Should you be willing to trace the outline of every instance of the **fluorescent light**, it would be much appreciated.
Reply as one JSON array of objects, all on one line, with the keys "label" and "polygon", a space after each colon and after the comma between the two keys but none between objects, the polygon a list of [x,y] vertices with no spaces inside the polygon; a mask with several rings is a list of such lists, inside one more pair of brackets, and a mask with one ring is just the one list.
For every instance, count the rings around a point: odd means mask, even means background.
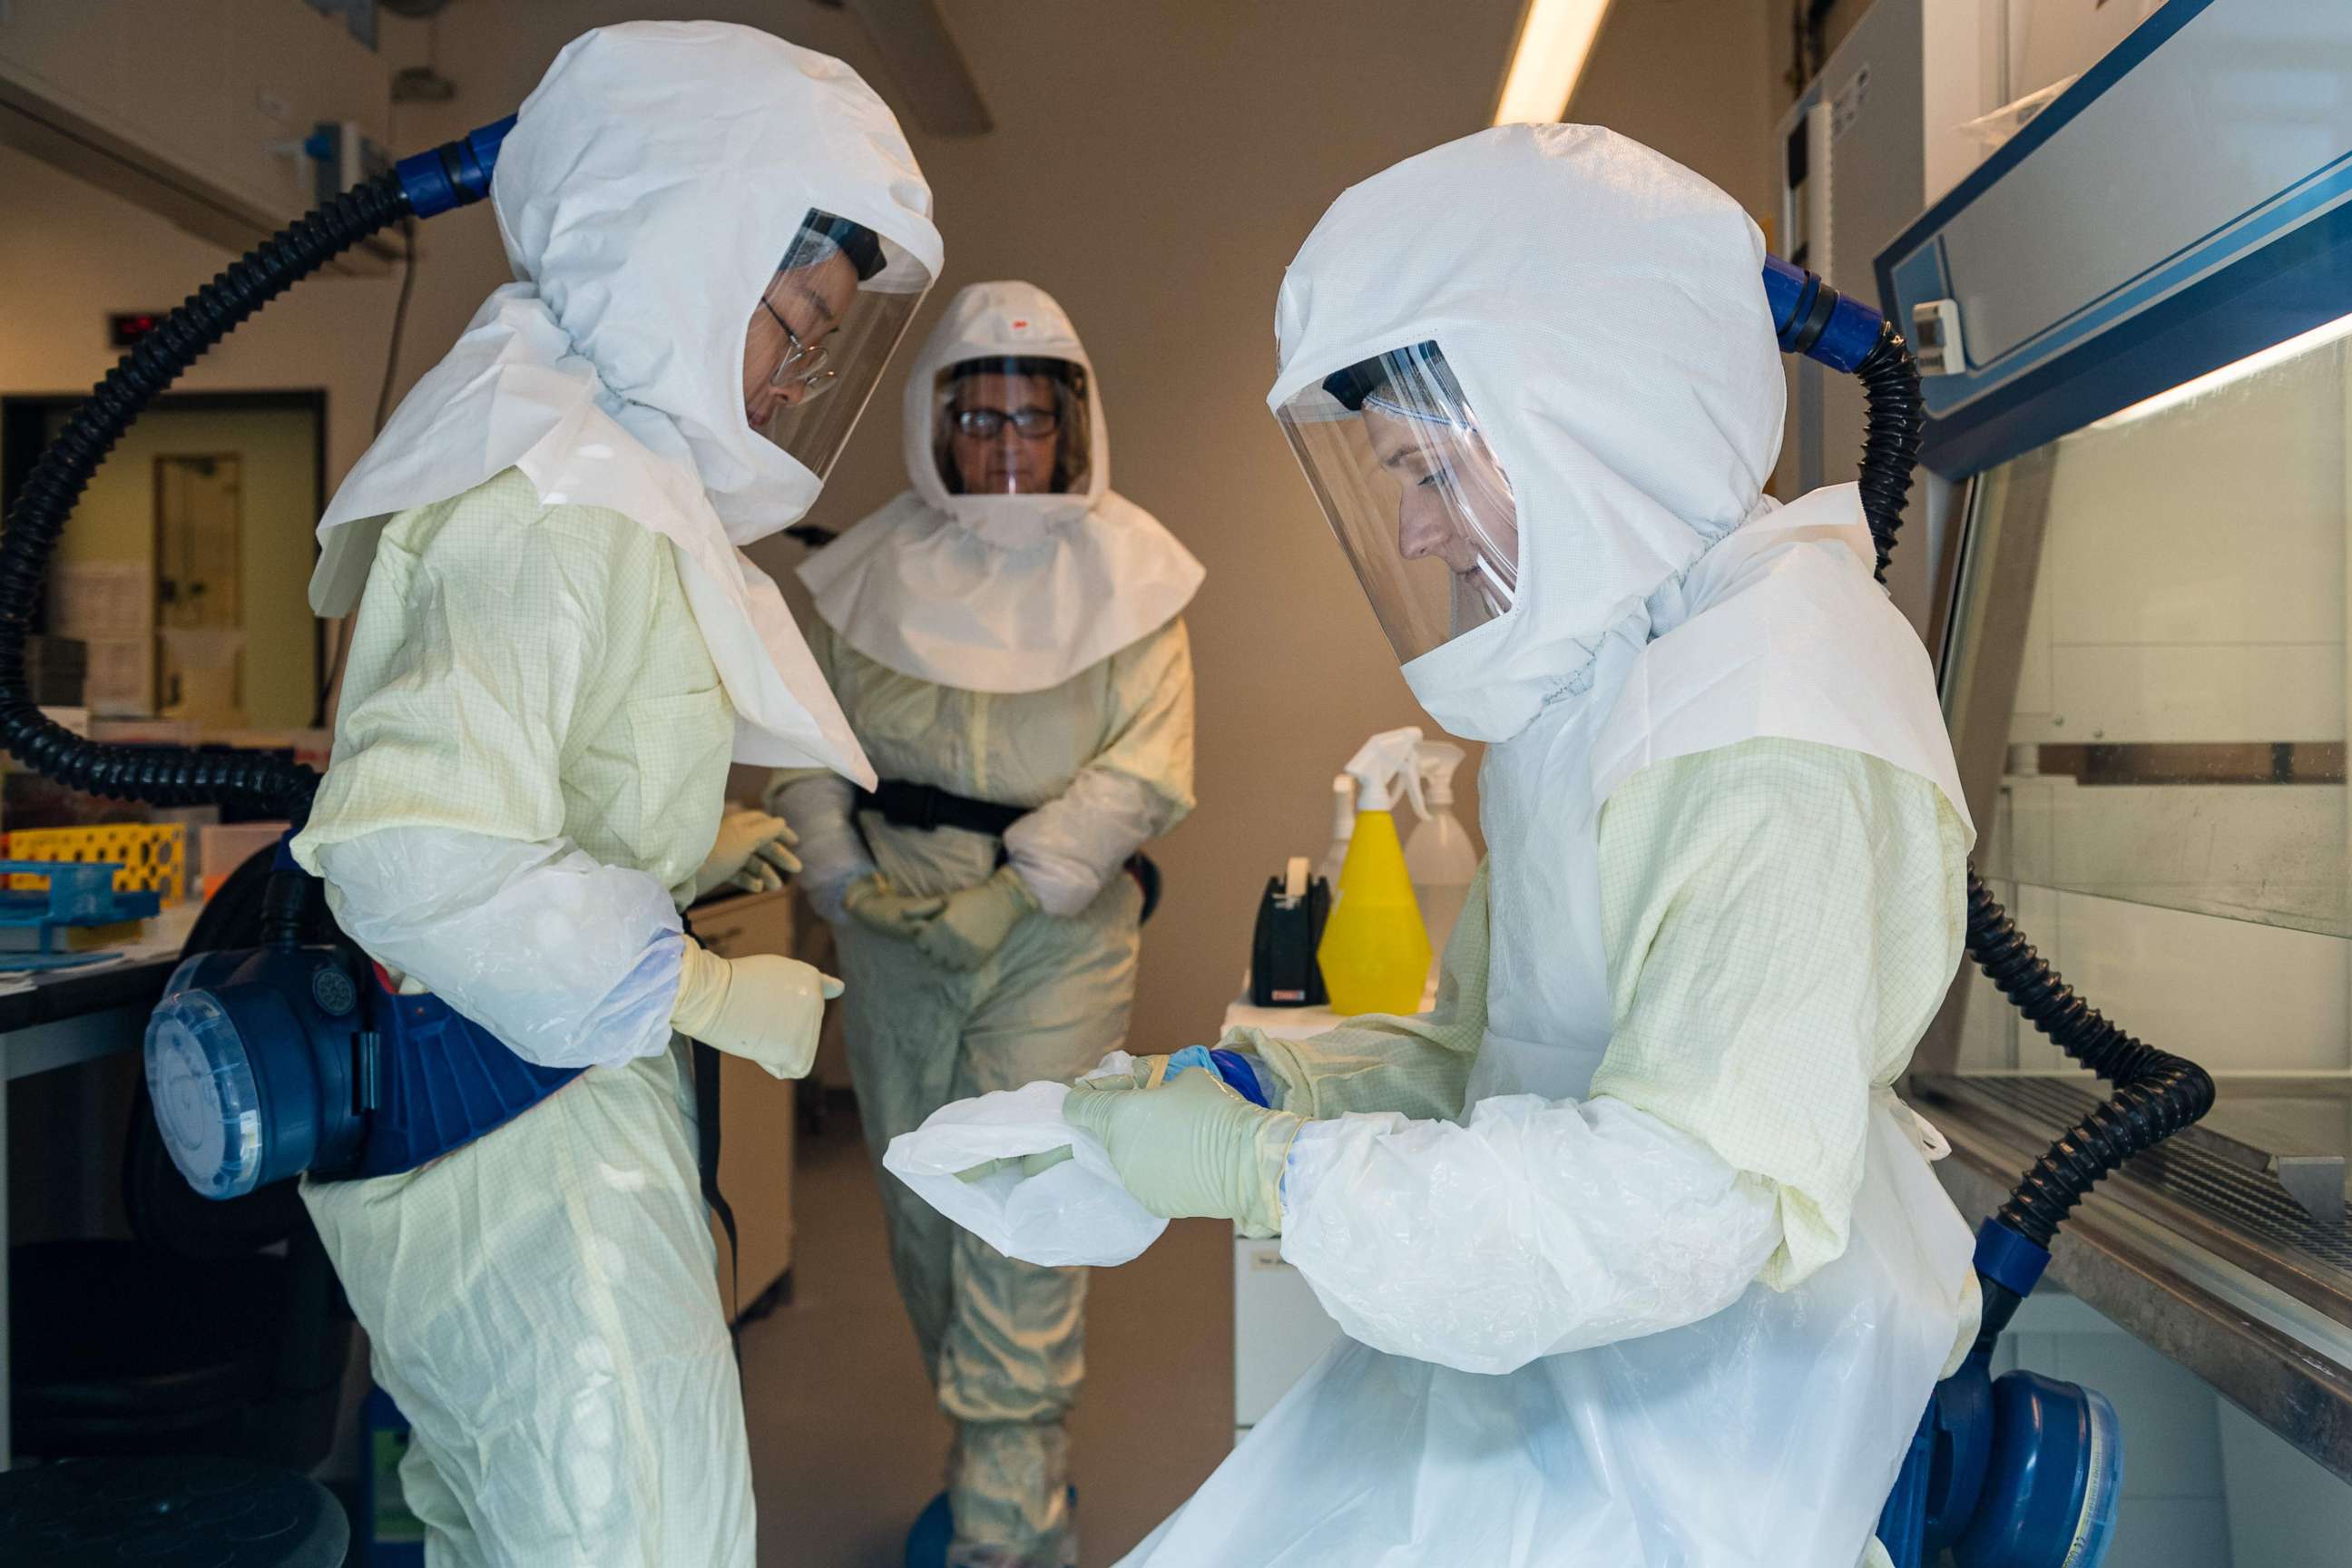
[{"label": "fluorescent light", "polygon": [[1557,121],[1565,113],[1611,0],[1528,0],[1493,124]]},{"label": "fluorescent light", "polygon": [[2151,396],[2092,423],[2090,429],[2105,429],[2137,421],[2202,397],[2226,385],[2278,366],[2352,334],[2352,315],[2347,315]]}]

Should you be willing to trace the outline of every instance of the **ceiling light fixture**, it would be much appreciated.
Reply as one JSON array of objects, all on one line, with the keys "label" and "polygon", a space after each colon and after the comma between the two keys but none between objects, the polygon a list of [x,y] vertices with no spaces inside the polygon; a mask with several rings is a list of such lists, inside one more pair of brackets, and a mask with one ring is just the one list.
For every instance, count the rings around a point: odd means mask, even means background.
[{"label": "ceiling light fixture", "polygon": [[1494,125],[1557,121],[1564,115],[1610,5],[1610,0],[1528,0],[1493,120]]}]

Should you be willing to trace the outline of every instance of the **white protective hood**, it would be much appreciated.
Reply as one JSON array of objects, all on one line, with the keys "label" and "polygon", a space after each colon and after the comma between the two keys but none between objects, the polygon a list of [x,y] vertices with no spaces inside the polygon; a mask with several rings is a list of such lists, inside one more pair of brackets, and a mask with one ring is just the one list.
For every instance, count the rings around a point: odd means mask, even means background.
[{"label": "white protective hood", "polygon": [[[1006,280],[971,285],[959,293],[909,368],[901,442],[913,488],[813,555],[799,569],[819,616],[857,652],[901,674],[964,689],[1006,695],[1050,689],[1160,628],[1182,610],[1203,579],[1202,564],[1151,515],[1110,490],[1108,435],[1092,364],[1059,304],[1033,284]],[[1072,495],[965,496],[948,493],[934,458],[935,383],[943,369],[966,360],[1003,356],[1065,358],[1086,368],[1091,454],[1086,491]]]},{"label": "white protective hood", "polygon": [[1599,643],[1654,591],[1755,511],[1778,453],[1784,412],[1783,374],[1760,280],[1765,247],[1753,222],[1720,191],[1664,158],[1605,129],[1565,124],[1496,128],[1417,155],[1345,192],[1320,221],[1288,269],[1276,305],[1279,374],[1267,402],[1276,410],[1328,374],[1381,353],[1435,340],[1516,493],[1520,527],[1519,590],[1510,611],[1405,664],[1403,673],[1424,709],[1453,734],[1486,742],[1508,740],[1589,664]]},{"label": "white protective hood", "polygon": [[710,23],[637,23],[591,31],[566,47],[522,108],[495,167],[491,199],[517,282],[493,292],[448,355],[419,382],[343,483],[319,525],[323,554],[310,588],[314,610],[345,616],[356,603],[388,516],[458,495],[509,468],[520,468],[548,501],[616,510],[675,543],[685,590],[739,720],[736,759],[763,765],[820,765],[868,783],[873,773],[775,587],[739,548],[797,521],[818,494],[820,479],[745,425],[740,384],[747,318],[810,208],[819,208],[871,227],[935,278],[942,257],[927,184],[889,110],[847,66],[751,28]]}]

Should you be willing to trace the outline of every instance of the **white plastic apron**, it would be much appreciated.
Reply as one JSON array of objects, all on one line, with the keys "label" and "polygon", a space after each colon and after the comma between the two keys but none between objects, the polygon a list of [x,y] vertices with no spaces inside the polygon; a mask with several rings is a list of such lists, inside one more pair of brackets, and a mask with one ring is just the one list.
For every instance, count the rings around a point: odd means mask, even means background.
[{"label": "white plastic apron", "polygon": [[1786,1295],[1755,1285],[1727,1310],[1678,1331],[1540,1360],[1507,1376],[1480,1375],[1384,1354],[1344,1339],[1254,1430],[1184,1508],[1124,1562],[1131,1568],[1217,1563],[1222,1568],[1772,1568],[1859,1563],[1958,1327],[1956,1273],[1968,1268],[1969,1237],[1907,1132],[1908,1117],[1885,1096],[1874,1119],[1847,1253]]},{"label": "white plastic apron", "polygon": [[[1973,1239],[1924,1157],[1932,1131],[1883,1089],[1877,1095],[1847,1252],[1789,1292],[1755,1285],[1721,1313],[1674,1331],[1539,1360],[1504,1376],[1465,1373],[1341,1342],[1300,1382],[1187,1504],[1123,1562],[1123,1568],[1813,1568],[1858,1563],[1966,1310]],[[1856,562],[1821,552],[1804,504],[1748,525],[1758,531],[1651,602],[1664,622],[1750,600],[1721,621],[1735,637],[1760,604],[1780,647],[1817,638],[1826,657],[1894,673],[1853,678],[1851,704],[1780,704],[1775,673],[1710,683],[1695,696],[1653,682],[1647,647],[1619,637],[1603,645],[1584,692],[1560,695],[1523,732],[1488,751],[1479,783],[1491,867],[1488,1024],[1466,1102],[1510,1093],[1582,1099],[1610,1039],[1611,1001],[1599,917],[1597,811],[1636,755],[1645,763],[1769,734],[1835,742],[1823,725],[1840,726],[1863,750],[1935,780],[1953,796],[1948,742],[1916,712],[1918,644]],[[1700,647],[1704,665],[1737,671],[1737,648]]]}]

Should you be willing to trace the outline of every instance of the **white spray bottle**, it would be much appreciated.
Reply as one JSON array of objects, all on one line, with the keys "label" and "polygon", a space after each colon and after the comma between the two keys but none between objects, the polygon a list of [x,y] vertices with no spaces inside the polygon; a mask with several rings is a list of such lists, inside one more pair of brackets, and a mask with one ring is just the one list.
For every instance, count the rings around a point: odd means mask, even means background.
[{"label": "white spray bottle", "polygon": [[1465,828],[1452,810],[1454,773],[1466,757],[1463,748],[1446,742],[1424,742],[1418,747],[1416,759],[1427,814],[1412,829],[1404,849],[1405,862],[1433,947],[1441,959],[1476,874],[1478,858]]},{"label": "white spray bottle", "polygon": [[1354,827],[1356,785],[1349,774],[1342,773],[1334,776],[1331,784],[1333,816],[1330,844],[1315,873],[1328,882],[1336,899]]}]

